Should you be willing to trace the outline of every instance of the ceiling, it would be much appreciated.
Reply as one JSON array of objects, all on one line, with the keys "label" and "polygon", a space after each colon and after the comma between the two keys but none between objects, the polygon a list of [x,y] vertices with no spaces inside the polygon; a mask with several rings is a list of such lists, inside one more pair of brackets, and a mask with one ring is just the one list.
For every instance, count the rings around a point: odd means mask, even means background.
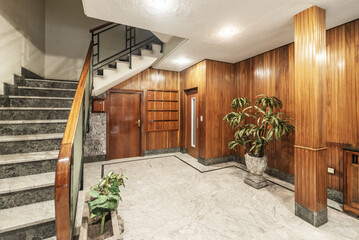
[{"label": "ceiling", "polygon": [[314,5],[324,8],[327,12],[327,30],[352,20],[359,18],[359,0],[245,0],[108,0],[83,0],[85,14],[90,17],[150,30],[155,32],[187,39],[184,43],[179,46],[164,59],[156,65],[156,68],[175,71],[180,71],[204,59],[210,59],[233,63],[240,61],[294,41],[294,15]]}]

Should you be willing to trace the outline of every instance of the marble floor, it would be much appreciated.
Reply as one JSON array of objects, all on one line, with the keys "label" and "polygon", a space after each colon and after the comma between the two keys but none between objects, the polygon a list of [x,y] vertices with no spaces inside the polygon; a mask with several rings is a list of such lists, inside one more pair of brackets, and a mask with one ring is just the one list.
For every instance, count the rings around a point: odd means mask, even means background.
[{"label": "marble floor", "polygon": [[246,173],[244,165],[233,162],[209,166],[203,166],[187,154],[175,153],[147,157],[123,159],[106,162],[90,163],[85,165],[84,189],[88,189],[92,185],[96,184],[101,174],[102,165],[105,173],[111,170],[118,171],[123,168],[127,177],[126,187],[121,192],[123,200],[118,209],[119,213],[125,221],[124,239],[207,239],[261,239],[265,240],[272,239],[323,239],[327,240],[352,239],[359,239],[359,221],[352,217],[335,209],[339,207],[334,205],[328,209],[329,215],[329,222],[317,229],[294,215],[294,198],[293,185],[270,178],[269,186],[260,190],[253,189],[243,182]]}]

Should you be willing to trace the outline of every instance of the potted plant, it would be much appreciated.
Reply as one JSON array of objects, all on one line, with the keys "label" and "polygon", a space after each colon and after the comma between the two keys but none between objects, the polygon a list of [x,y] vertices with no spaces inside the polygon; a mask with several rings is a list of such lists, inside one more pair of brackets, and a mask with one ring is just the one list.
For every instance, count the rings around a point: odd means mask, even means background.
[{"label": "potted plant", "polygon": [[98,184],[92,187],[89,194],[87,194],[84,207],[83,221],[80,233],[80,240],[85,239],[105,239],[112,237],[111,239],[122,239],[121,235],[123,231],[123,221],[117,214],[117,208],[120,200],[122,201],[120,194],[120,186],[125,186],[124,180],[125,178],[123,173],[119,174],[115,174],[114,171],[111,171],[100,179]]},{"label": "potted plant", "polygon": [[267,180],[262,176],[267,167],[267,158],[264,154],[266,148],[272,140],[279,140],[285,134],[289,135],[289,134],[294,132],[294,126],[292,120],[286,114],[279,112],[282,107],[282,103],[278,98],[258,95],[252,105],[248,98],[242,97],[234,99],[232,103],[232,107],[233,111],[227,114],[223,120],[227,122],[235,131],[233,140],[229,142],[228,147],[234,150],[239,146],[243,147],[248,151],[245,155],[245,162],[249,172],[246,176],[244,182],[253,187],[258,189],[267,186]]}]

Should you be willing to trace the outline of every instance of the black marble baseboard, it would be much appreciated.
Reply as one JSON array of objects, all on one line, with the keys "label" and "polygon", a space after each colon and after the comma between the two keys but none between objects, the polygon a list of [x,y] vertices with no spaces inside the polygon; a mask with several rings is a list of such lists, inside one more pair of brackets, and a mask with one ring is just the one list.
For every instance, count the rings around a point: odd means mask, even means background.
[{"label": "black marble baseboard", "polygon": [[24,240],[26,239],[37,240],[49,238],[56,235],[56,228],[55,221],[48,221],[50,222],[43,223],[28,227],[11,231],[10,232],[0,233],[0,239],[3,240]]},{"label": "black marble baseboard", "polygon": [[327,208],[324,209],[318,212],[314,212],[314,211],[296,202],[295,205],[295,215],[299,217],[309,223],[316,227],[318,227],[324,224],[328,221],[328,212]]},{"label": "black marble baseboard", "polygon": [[6,164],[0,165],[0,179],[16,177],[29,175],[38,174],[49,172],[54,172],[56,169],[57,158],[53,159],[40,161],[22,162],[20,163]]},{"label": "black marble baseboard", "polygon": [[52,186],[40,188],[35,189],[31,189],[17,192],[9,193],[0,195],[0,209],[4,209],[11,208],[34,203],[51,200],[54,199],[54,189],[55,188]]},{"label": "black marble baseboard", "polygon": [[327,198],[339,203],[343,204],[344,202],[344,196],[343,192],[329,188],[327,188]]},{"label": "black marble baseboard", "polygon": [[[269,175],[277,178],[284,181],[289,183],[294,184],[294,175],[281,171],[280,170],[268,167],[267,168],[265,172],[265,173]],[[245,159],[240,157],[236,157],[235,161],[240,163],[244,165],[245,165]]]},{"label": "black marble baseboard", "polygon": [[148,156],[162,154],[178,152],[180,152],[181,149],[179,147],[177,148],[168,148],[162,149],[148,150],[144,151],[144,156]]},{"label": "black marble baseboard", "polygon": [[236,156],[232,155],[228,156],[226,156],[213,158],[205,159],[201,157],[198,157],[198,162],[206,166],[227,162],[234,161],[236,160]]},{"label": "black marble baseboard", "polygon": [[187,153],[187,148],[182,148],[181,146],[180,151],[182,153]]},{"label": "black marble baseboard", "polygon": [[36,79],[42,79],[44,78],[39,75],[35,73],[30,70],[27,69],[23,67],[21,69],[21,76],[25,78]]},{"label": "black marble baseboard", "polygon": [[106,155],[97,155],[93,156],[85,156],[84,159],[84,163],[88,163],[97,162],[106,161]]},{"label": "black marble baseboard", "polygon": [[267,168],[265,172],[265,173],[269,175],[277,178],[281,180],[285,181],[289,183],[294,184],[295,180],[294,175],[281,171],[280,170],[268,167]]}]

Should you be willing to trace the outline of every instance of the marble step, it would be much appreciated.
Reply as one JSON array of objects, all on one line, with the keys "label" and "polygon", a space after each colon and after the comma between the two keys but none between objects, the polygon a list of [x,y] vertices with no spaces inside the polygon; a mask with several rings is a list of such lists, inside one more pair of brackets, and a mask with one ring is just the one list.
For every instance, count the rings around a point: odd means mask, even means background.
[{"label": "marble step", "polygon": [[71,108],[72,103],[74,98],[70,97],[55,97],[23,96],[9,96],[9,106],[12,107],[62,107]]},{"label": "marble step", "polygon": [[67,119],[56,119],[54,120],[18,120],[0,121],[0,136],[9,135],[23,135],[36,134],[59,133],[64,132],[67,123]]},{"label": "marble step", "polygon": [[34,87],[22,86],[18,86],[18,95],[25,96],[39,96],[58,97],[74,97],[76,90],[77,89],[70,89],[50,88]]},{"label": "marble step", "polygon": [[42,120],[49,119],[47,120],[54,119],[67,119],[70,111],[70,108],[49,108],[35,107],[31,108],[13,107],[0,107],[0,120]]},{"label": "marble step", "polygon": [[56,169],[56,165],[59,152],[57,149],[53,151],[35,152],[15,154],[0,155],[0,179],[31,175],[35,174],[39,174],[49,172],[54,172]]},{"label": "marble step", "polygon": [[56,236],[54,236],[49,238],[43,239],[46,240],[56,240],[57,239]]},{"label": "marble step", "polygon": [[78,84],[78,81],[60,80],[39,79],[25,79],[24,84],[26,86],[33,87],[52,88],[73,89],[76,89]]},{"label": "marble step", "polygon": [[5,240],[18,240],[43,239],[51,237],[56,235],[54,201],[50,200],[51,201],[46,201],[22,206],[18,207],[0,210],[0,239]]},{"label": "marble step", "polygon": [[24,176],[10,178],[0,179],[0,209],[4,209],[11,208],[43,201],[52,200],[54,197],[54,190],[55,172],[46,173]]},{"label": "marble step", "polygon": [[63,133],[54,133],[50,134],[46,134],[26,135],[4,136],[0,136],[0,153],[1,155],[21,153],[37,152],[44,151],[58,150],[60,147],[63,135]]}]

